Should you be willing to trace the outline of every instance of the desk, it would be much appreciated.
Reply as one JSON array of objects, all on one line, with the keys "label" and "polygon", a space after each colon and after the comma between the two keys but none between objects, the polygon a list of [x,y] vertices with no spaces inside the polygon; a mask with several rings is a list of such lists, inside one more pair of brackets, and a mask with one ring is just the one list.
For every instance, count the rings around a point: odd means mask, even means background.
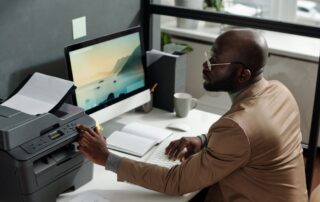
[{"label": "desk", "polygon": [[[177,202],[190,200],[196,193],[196,192],[179,197],[170,196],[143,188],[138,186],[123,182],[118,182],[116,174],[110,171],[107,171],[101,166],[94,165],[94,172],[92,180],[74,192],[63,194],[58,197],[57,202],[66,202],[71,200],[80,194],[88,192],[94,193],[101,196],[111,202],[117,202],[119,201],[124,202],[128,201],[151,202],[151,201],[158,202],[168,201]],[[115,121],[115,122],[125,124],[132,122],[138,122],[164,128],[170,123],[175,122],[182,122],[190,125],[192,129],[188,132],[174,132],[173,136],[179,137],[184,136],[194,136],[206,133],[212,123],[218,120],[220,116],[195,109],[191,110],[187,118],[179,118],[175,117],[174,113],[170,113],[157,109],[153,109],[152,111],[146,114],[141,113],[129,112],[112,120],[110,124]],[[144,157],[140,158],[118,152],[111,151],[125,157],[137,160],[144,161],[152,152],[155,148],[151,149]]]}]

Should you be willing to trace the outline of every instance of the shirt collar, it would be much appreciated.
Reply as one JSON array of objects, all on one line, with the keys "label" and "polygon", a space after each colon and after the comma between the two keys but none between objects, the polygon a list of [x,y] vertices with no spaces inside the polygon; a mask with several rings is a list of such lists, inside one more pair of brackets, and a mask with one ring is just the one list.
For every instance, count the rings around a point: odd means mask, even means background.
[{"label": "shirt collar", "polygon": [[244,89],[242,89],[233,93],[228,92],[229,95],[232,102],[233,104],[236,98]]},{"label": "shirt collar", "polygon": [[258,81],[250,85],[246,88],[240,90],[234,93],[229,93],[230,99],[231,97],[232,104],[241,100],[244,98],[254,96],[260,92],[258,91],[260,91],[267,85],[268,81],[263,78]]}]

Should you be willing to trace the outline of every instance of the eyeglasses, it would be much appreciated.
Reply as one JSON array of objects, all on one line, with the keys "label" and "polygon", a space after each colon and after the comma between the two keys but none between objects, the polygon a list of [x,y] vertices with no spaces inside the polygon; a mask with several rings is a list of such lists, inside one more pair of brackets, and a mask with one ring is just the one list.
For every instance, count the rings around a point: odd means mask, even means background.
[{"label": "eyeglasses", "polygon": [[204,53],[206,61],[209,71],[211,71],[212,68],[210,67],[219,66],[234,64],[239,64],[245,67],[246,68],[247,68],[245,64],[241,62],[231,62],[221,63],[217,63],[211,64],[210,59],[211,58],[213,54],[210,54],[210,58],[208,53],[206,50]]}]

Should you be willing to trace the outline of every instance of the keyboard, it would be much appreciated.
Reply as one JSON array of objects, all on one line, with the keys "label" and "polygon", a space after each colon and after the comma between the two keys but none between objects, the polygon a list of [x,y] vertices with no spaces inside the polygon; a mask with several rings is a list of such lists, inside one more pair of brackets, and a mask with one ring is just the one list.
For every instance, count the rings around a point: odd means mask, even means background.
[{"label": "keyboard", "polygon": [[165,155],[165,149],[169,144],[172,140],[171,138],[168,138],[159,144],[151,154],[145,161],[145,162],[158,165],[163,167],[170,168],[181,163],[179,160],[173,161],[168,159],[167,155]]}]

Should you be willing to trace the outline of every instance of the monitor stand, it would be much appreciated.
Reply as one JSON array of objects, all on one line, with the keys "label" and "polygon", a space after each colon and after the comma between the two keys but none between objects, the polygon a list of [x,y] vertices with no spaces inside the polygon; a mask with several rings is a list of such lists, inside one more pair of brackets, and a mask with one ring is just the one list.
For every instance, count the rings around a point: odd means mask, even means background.
[{"label": "monitor stand", "polygon": [[111,120],[102,124],[101,125],[102,130],[101,133],[105,138],[108,138],[112,133],[116,131],[120,131],[125,125],[125,124],[120,123],[115,120],[116,121],[112,120]]},{"label": "monitor stand", "polygon": [[114,118],[137,107],[142,105],[150,101],[150,91],[151,90],[147,89],[123,100],[106,107],[98,111],[91,114],[90,115],[97,123],[102,124],[109,120]]}]

